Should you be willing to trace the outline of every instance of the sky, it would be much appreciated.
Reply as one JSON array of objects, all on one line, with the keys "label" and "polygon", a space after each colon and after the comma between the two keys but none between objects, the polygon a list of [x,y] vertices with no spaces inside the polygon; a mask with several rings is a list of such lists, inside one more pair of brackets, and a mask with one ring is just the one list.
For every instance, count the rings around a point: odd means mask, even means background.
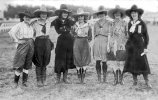
[{"label": "sky", "polygon": [[120,7],[128,9],[131,8],[132,5],[135,4],[140,8],[144,9],[145,11],[158,12],[158,0],[0,0],[0,8],[1,10],[5,10],[6,9],[6,5],[8,4],[17,5],[30,5],[34,6],[41,5],[47,5],[56,7],[58,9],[60,8],[60,4],[67,4],[76,5],[81,6],[79,5],[91,7],[94,9],[92,10],[97,10],[100,5],[102,5],[107,8],[113,8],[117,5],[121,6]]}]

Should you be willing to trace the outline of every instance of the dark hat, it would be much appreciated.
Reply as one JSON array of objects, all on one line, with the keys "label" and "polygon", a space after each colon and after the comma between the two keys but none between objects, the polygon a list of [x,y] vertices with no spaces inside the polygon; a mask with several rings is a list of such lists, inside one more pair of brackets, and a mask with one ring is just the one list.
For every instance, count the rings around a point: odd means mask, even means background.
[{"label": "dark hat", "polygon": [[144,12],[144,10],[140,8],[139,8],[135,5],[134,4],[131,8],[131,9],[126,10],[126,15],[130,17],[131,16],[131,12],[134,11],[139,12],[137,13],[141,16]]},{"label": "dark hat", "polygon": [[115,13],[120,12],[121,14],[121,18],[124,18],[126,16],[125,11],[125,10],[120,8],[120,6],[116,5],[116,7],[115,8],[108,11],[108,16],[113,19],[115,18],[114,15]]},{"label": "dark hat", "polygon": [[57,10],[56,9],[55,14],[59,16],[62,12],[72,13],[71,12],[70,10],[69,12],[67,5],[63,4],[61,4],[60,7],[61,8]]},{"label": "dark hat", "polygon": [[30,11],[26,10],[23,12],[18,13],[19,18],[23,18],[25,16],[32,18],[33,18],[33,15]]},{"label": "dark hat", "polygon": [[40,14],[43,13],[47,13],[47,16],[49,16],[53,15],[53,11],[52,10],[48,11],[46,7],[44,5],[40,7],[41,8],[34,11],[34,16],[36,17],[40,17]]},{"label": "dark hat", "polygon": [[94,13],[94,15],[103,14],[107,15],[107,11],[105,10],[104,6],[100,6],[98,9],[98,11]]}]

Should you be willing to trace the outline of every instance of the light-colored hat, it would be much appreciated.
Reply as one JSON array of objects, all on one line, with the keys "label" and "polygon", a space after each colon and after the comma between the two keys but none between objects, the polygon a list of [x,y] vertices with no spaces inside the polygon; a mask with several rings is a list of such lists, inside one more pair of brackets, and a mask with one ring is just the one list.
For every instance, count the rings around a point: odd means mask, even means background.
[{"label": "light-colored hat", "polygon": [[58,17],[62,12],[72,13],[71,12],[71,10],[70,12],[65,4],[61,4],[60,7],[60,9],[56,10],[55,13]]},{"label": "light-colored hat", "polygon": [[135,5],[134,4],[131,8],[131,9],[126,10],[126,15],[130,17],[131,17],[131,12],[134,11],[139,12],[137,13],[141,16],[144,12],[144,10],[140,8],[139,8]]},{"label": "light-colored hat", "polygon": [[96,15],[103,14],[107,15],[107,10],[105,10],[104,6],[100,6],[98,9],[98,11],[93,14]]},{"label": "light-colored hat", "polygon": [[85,11],[81,8],[78,8],[77,11],[77,13],[72,16],[74,17],[83,16],[87,16],[91,13],[87,12],[83,12]]},{"label": "light-colored hat", "polygon": [[115,8],[108,11],[108,16],[113,19],[115,19],[114,14],[118,12],[122,13],[121,14],[121,18],[125,18],[126,14],[125,15],[125,10],[120,8],[119,4],[118,6],[117,4]]},{"label": "light-colored hat", "polygon": [[51,11],[48,11],[46,7],[44,5],[40,7],[41,8],[34,11],[34,16],[36,17],[40,17],[40,14],[43,13],[47,13],[47,16],[51,16],[53,13],[52,9]]}]

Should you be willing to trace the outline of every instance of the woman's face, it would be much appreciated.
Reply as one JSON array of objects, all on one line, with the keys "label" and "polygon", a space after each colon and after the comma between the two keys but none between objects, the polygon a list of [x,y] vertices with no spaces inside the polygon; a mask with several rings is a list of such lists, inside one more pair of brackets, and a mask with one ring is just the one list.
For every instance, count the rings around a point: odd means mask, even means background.
[{"label": "woman's face", "polygon": [[40,16],[41,19],[46,19],[47,17],[47,13],[41,13]]},{"label": "woman's face", "polygon": [[78,16],[78,21],[80,22],[84,22],[84,16]]},{"label": "woman's face", "polygon": [[121,13],[119,12],[118,12],[114,13],[115,20],[116,19],[120,19],[121,17]]},{"label": "woman's face", "polygon": [[24,18],[24,22],[29,23],[30,21],[30,17],[26,16],[24,16],[23,20]]},{"label": "woman's face", "polygon": [[131,12],[131,18],[132,16],[133,20],[137,20],[138,18],[138,12],[134,11]]},{"label": "woman's face", "polygon": [[66,19],[68,17],[68,13],[67,12],[63,12],[61,16],[62,16],[62,18]]},{"label": "woman's face", "polygon": [[99,14],[98,17],[99,18],[101,19],[105,17],[105,14],[103,13],[101,14]]}]

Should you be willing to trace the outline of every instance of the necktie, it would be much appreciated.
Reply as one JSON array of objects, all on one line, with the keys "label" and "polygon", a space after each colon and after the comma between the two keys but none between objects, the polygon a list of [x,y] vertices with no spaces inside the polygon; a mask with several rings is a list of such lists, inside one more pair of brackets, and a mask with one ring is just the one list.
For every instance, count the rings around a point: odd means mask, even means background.
[{"label": "necktie", "polygon": [[46,33],[46,22],[44,25],[40,24],[42,26],[43,26],[41,30],[45,35]]}]

